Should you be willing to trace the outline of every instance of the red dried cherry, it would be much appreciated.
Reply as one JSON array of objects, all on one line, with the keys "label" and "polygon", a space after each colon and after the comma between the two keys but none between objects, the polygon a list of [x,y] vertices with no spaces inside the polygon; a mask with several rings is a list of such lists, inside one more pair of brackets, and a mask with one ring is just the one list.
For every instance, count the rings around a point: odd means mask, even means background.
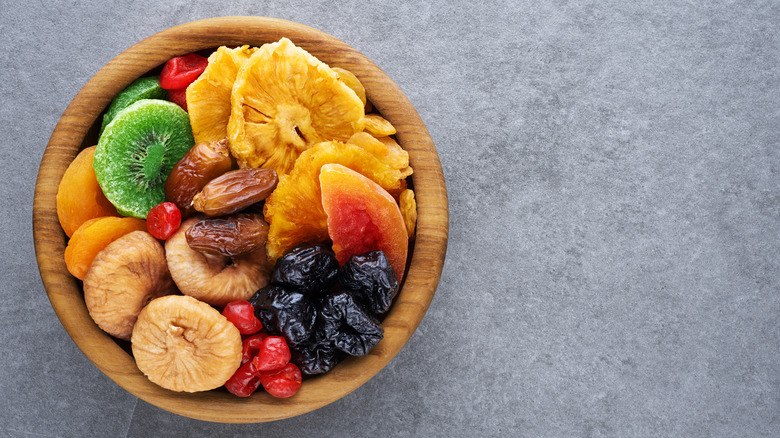
[{"label": "red dried cherry", "polygon": [[170,90],[168,92],[168,100],[178,105],[186,111],[188,110],[187,106],[186,95],[186,86],[185,88]]},{"label": "red dried cherry", "polygon": [[256,333],[263,327],[261,321],[254,315],[254,307],[247,300],[238,300],[230,302],[226,305],[222,312],[225,317],[238,328],[240,334],[245,335],[250,335]]},{"label": "red dried cherry", "polygon": [[238,369],[224,385],[229,392],[240,397],[247,397],[253,393],[261,384],[261,376],[259,372],[253,368],[252,362],[248,361],[238,368]]},{"label": "red dried cherry", "polygon": [[269,371],[275,371],[281,369],[290,361],[291,355],[290,350],[284,338],[279,336],[268,336],[263,342],[257,354],[252,361],[255,369],[262,372]]},{"label": "red dried cherry", "polygon": [[149,212],[146,219],[148,232],[158,239],[166,240],[177,231],[181,223],[181,213],[176,205],[171,202],[163,202],[152,208]]},{"label": "red dried cherry", "polygon": [[162,88],[168,90],[172,90],[185,88],[196,79],[205,69],[208,65],[208,59],[195,53],[190,53],[183,56],[175,57],[167,61],[161,72],[159,81]]},{"label": "red dried cherry", "polygon": [[277,371],[263,372],[260,376],[260,380],[262,385],[267,392],[274,397],[283,398],[290,397],[296,393],[301,386],[302,378],[301,373],[297,366],[290,362],[281,369]]},{"label": "red dried cherry", "polygon": [[242,359],[241,364],[251,361],[259,352],[264,340],[269,336],[264,333],[258,333],[258,334],[251,336],[247,338],[242,341]]}]

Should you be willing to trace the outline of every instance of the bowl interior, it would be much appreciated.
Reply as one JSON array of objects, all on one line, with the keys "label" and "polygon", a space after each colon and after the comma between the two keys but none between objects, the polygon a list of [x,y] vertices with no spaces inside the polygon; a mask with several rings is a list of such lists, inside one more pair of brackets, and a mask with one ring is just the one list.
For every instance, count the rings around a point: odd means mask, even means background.
[{"label": "bowl interior", "polygon": [[[193,22],[174,27],[154,35],[132,46],[104,66],[77,94],[59,121],[44,152],[36,184],[33,217],[33,226],[36,255],[44,286],[57,316],[76,344],[101,371],[126,390],[145,401],[174,413],[207,421],[234,423],[262,422],[285,418],[311,411],[343,397],[370,379],[397,354],[418,326],[432,299],[442,271],[448,236],[448,210],[446,188],[437,152],[421,118],[402,91],[379,67],[347,44],[322,32],[303,25],[282,20],[257,17],[224,17]],[[222,390],[190,394],[168,391],[150,382],[137,368],[126,347],[98,328],[91,319],[84,303],[80,282],[67,272],[63,256],[67,239],[59,224],[56,211],[56,191],[66,168],[80,150],[96,143],[101,114],[114,97],[135,79],[156,69],[171,57],[224,45],[259,45],[277,41],[284,36],[326,63],[350,70],[361,80],[374,107],[397,128],[397,140],[409,153],[418,211],[417,230],[405,280],[393,306],[383,322],[385,337],[367,356],[347,359],[324,375],[307,379],[297,394],[289,399],[276,399],[261,390],[244,400]]]}]

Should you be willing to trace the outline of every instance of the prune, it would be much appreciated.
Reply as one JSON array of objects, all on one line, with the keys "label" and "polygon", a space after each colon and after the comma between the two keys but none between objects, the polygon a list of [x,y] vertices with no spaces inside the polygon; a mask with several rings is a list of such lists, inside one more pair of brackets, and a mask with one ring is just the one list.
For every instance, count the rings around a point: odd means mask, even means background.
[{"label": "prune", "polygon": [[325,245],[321,245],[304,243],[297,246],[278,259],[271,276],[271,282],[282,286],[289,290],[294,290],[304,294],[312,294],[327,293],[335,284],[338,277],[339,265],[332,250]]},{"label": "prune", "polygon": [[271,285],[261,289],[248,300],[254,306],[255,314],[269,333],[274,335],[283,336],[291,346],[308,343],[314,334],[317,311],[311,303],[303,294],[293,291],[288,291],[277,285]]},{"label": "prune", "polygon": [[291,362],[295,364],[300,368],[301,372],[307,375],[313,375],[326,373],[336,365],[340,361],[343,356],[342,352],[336,348],[330,340],[322,338],[321,331],[318,331],[316,342],[305,345],[300,345],[291,349]]},{"label": "prune", "polygon": [[365,309],[355,300],[352,291],[342,290],[329,294],[322,302],[322,306],[319,310],[318,323],[324,337],[332,340],[334,346],[340,350],[352,356],[365,356],[383,337],[383,330],[381,324],[371,312]]},{"label": "prune", "polygon": [[388,310],[398,290],[398,282],[394,271],[383,251],[371,251],[363,254],[353,256],[344,264],[339,273],[339,281],[341,288],[352,290],[355,299],[375,314],[383,314]]}]

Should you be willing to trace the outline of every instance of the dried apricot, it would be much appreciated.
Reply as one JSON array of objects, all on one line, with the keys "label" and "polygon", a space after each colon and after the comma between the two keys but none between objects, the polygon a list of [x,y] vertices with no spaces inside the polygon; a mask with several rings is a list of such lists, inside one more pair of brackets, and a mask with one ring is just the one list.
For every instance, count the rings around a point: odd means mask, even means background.
[{"label": "dried apricot", "polygon": [[146,224],[144,220],[128,217],[101,217],[91,219],[83,223],[73,234],[65,250],[64,257],[68,271],[78,279],[83,280],[95,256],[113,241],[132,231],[146,231]]},{"label": "dried apricot", "polygon": [[96,146],[92,146],[81,151],[67,168],[58,188],[57,197],[57,212],[60,223],[67,236],[71,237],[76,230],[86,221],[97,217],[110,216],[118,216],[116,209],[104,195],[97,181],[92,165]]}]

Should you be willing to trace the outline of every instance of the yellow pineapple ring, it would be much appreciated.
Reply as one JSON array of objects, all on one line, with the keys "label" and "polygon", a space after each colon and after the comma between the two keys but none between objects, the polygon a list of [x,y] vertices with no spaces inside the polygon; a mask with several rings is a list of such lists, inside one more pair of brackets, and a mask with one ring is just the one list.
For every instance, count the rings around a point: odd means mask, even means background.
[{"label": "yellow pineapple ring", "polygon": [[191,84],[187,88],[186,94],[188,110],[194,138],[197,143],[217,141],[227,136],[227,128],[231,111],[231,93],[236,76],[240,68],[257,49],[244,46],[233,49],[222,46],[209,56],[209,64],[203,73]]},{"label": "yellow pineapple ring", "polygon": [[279,42],[264,45],[250,57],[238,72],[232,92],[232,110],[228,127],[228,134],[232,153],[241,167],[261,167],[274,169],[280,176],[289,173],[299,155],[316,143],[333,140],[346,141],[356,132],[361,130],[364,116],[364,105],[352,89],[339,79],[339,75],[328,66],[287,39],[283,37]]}]

